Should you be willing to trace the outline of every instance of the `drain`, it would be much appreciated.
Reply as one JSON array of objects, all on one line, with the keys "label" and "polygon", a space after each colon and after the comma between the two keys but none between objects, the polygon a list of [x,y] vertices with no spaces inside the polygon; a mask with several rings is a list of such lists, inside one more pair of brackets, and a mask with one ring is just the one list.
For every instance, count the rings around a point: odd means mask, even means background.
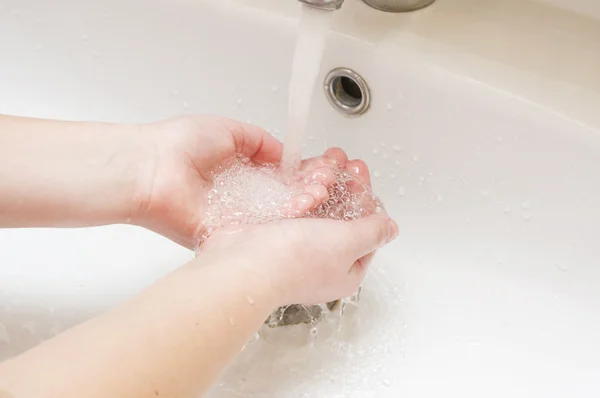
[{"label": "drain", "polygon": [[365,81],[359,74],[352,70],[347,68],[336,68],[329,73],[325,80],[325,92],[328,99],[334,108],[345,115],[353,117],[359,116],[368,110],[370,103],[370,94],[369,89]]}]

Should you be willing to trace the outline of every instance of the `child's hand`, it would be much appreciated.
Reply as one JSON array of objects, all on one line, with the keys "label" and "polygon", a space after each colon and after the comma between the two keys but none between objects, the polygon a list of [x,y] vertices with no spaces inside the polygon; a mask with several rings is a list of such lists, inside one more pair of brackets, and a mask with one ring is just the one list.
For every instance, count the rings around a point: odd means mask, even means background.
[{"label": "child's hand", "polygon": [[[259,225],[240,225],[217,228],[201,246],[201,255],[213,255],[235,265],[245,267],[242,273],[259,279],[255,282],[272,292],[278,305],[326,303],[354,294],[362,282],[375,251],[396,237],[398,232],[397,224],[386,215],[376,213],[376,204],[366,197],[363,203],[363,210],[370,209],[367,217],[353,221],[339,221],[328,219],[290,219]],[[369,172],[364,162],[357,160],[349,162],[345,153],[339,149],[329,149],[324,156],[304,161],[297,175],[298,184],[305,184],[304,193],[292,199],[292,208],[304,212],[311,209],[328,199],[327,187],[335,181],[334,168],[349,170],[359,178],[360,182],[350,184],[349,188],[357,192],[370,188]],[[314,192],[323,190],[318,194]]]},{"label": "child's hand", "polygon": [[142,126],[142,140],[146,140],[147,162],[143,165],[138,184],[133,222],[162,234],[191,249],[197,244],[198,230],[206,209],[206,192],[210,185],[210,171],[223,161],[238,154],[243,154],[256,163],[279,163],[282,152],[282,144],[263,130],[255,126],[223,118],[203,116],[186,116]]},{"label": "child's hand", "polygon": [[[160,233],[189,248],[194,248],[203,232],[200,228],[207,208],[206,194],[211,184],[210,173],[216,166],[238,154],[243,154],[256,163],[279,163],[282,153],[282,144],[259,127],[223,118],[203,116],[186,116],[143,126],[140,137],[143,141],[147,160],[141,167],[133,207],[132,222]],[[327,186],[335,180],[330,168],[334,162],[338,168],[352,172],[365,183],[369,184],[369,171],[362,160],[349,161],[347,156],[341,149],[329,149],[324,156],[303,161],[301,174],[309,179],[306,194],[294,198],[293,208],[301,212],[312,208],[327,198]]]},{"label": "child's hand", "polygon": [[315,304],[333,301],[356,293],[365,276],[369,264],[376,250],[396,238],[398,231],[396,223],[385,215],[374,215],[361,219],[348,222],[325,219],[289,219],[261,225],[247,225],[218,229],[202,246],[202,255],[214,255],[218,258],[224,259],[233,258],[231,264],[248,268],[245,273],[260,279],[263,285],[275,295],[274,299],[277,305],[299,304]]}]

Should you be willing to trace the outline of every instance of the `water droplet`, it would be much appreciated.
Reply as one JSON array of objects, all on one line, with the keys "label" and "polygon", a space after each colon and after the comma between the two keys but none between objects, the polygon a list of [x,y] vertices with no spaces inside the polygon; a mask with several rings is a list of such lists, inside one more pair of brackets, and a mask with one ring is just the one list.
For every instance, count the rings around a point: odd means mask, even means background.
[{"label": "water droplet", "polygon": [[443,200],[443,196],[438,194],[437,197],[438,202],[442,202]]},{"label": "water droplet", "polygon": [[557,263],[556,266],[561,272],[567,272],[569,271],[569,267],[567,265],[559,263]]},{"label": "water droplet", "polygon": [[276,86],[272,86],[271,88],[271,91],[275,93],[279,91],[280,89],[280,87],[275,85]]},{"label": "water droplet", "polygon": [[37,51],[41,51],[43,48],[44,47],[40,44],[38,44],[37,46],[36,44],[35,50]]},{"label": "water droplet", "polygon": [[379,152],[378,148],[374,148],[372,152],[373,152],[373,154],[377,155]]},{"label": "water droplet", "polygon": [[393,110],[393,104],[391,103],[387,103],[386,108],[389,111]]},{"label": "water droplet", "polygon": [[20,13],[21,12],[17,9],[13,9],[12,11],[11,9],[11,14],[15,16],[18,16]]},{"label": "water droplet", "polygon": [[503,211],[504,211],[505,215],[506,214],[510,213],[511,209],[511,207],[510,206],[506,206]]},{"label": "water droplet", "polygon": [[532,218],[532,214],[528,212],[526,212],[526,211],[522,213],[522,217],[524,221],[530,221]]},{"label": "water droplet", "polygon": [[273,130],[274,134],[279,134],[280,132],[280,130],[278,128],[274,128]]},{"label": "water droplet", "polygon": [[[245,121],[249,124],[252,124],[252,119],[247,119],[247,121]],[[303,147],[306,147],[306,144],[304,144]]]},{"label": "water droplet", "polygon": [[229,322],[231,326],[235,326],[236,325],[235,320],[231,317],[229,317]]},{"label": "water droplet", "polygon": [[386,153],[383,154],[383,159],[386,160],[388,160],[389,159],[389,155]]},{"label": "water droplet", "polygon": [[531,207],[531,203],[529,201],[525,201],[521,203],[521,207],[524,209],[529,209]]},{"label": "water droplet", "polygon": [[419,160],[419,156],[420,155],[417,154],[413,155],[413,160],[414,162],[418,162]]},{"label": "water droplet", "polygon": [[184,108],[188,108],[189,106],[189,104],[187,100],[184,100],[183,102],[183,106]]},{"label": "water droplet", "polygon": [[246,301],[247,299],[248,304],[252,305],[256,304],[255,303],[254,299],[250,296],[246,296]]},{"label": "water droplet", "polygon": [[396,160],[395,163],[396,166],[400,166],[400,161],[398,160]]},{"label": "water droplet", "polygon": [[499,141],[499,142],[503,140],[504,139],[500,136],[497,136],[497,141]]},{"label": "water droplet", "polygon": [[310,334],[313,336],[319,335],[318,334],[318,329],[316,327],[312,327],[310,330]]},{"label": "water droplet", "polygon": [[241,98],[237,98],[236,100],[236,104],[239,105],[240,105],[244,102],[243,101]]},{"label": "water droplet", "polygon": [[386,143],[382,142],[381,144],[380,142],[380,146],[383,148],[387,147],[386,146]]},{"label": "water droplet", "polygon": [[424,176],[420,176],[420,182],[424,182]]},{"label": "water droplet", "polygon": [[400,187],[398,190],[399,195],[403,197],[406,195],[406,189],[404,187]]},{"label": "water droplet", "polygon": [[178,96],[179,95],[179,91],[177,90],[173,90],[173,94],[174,96]]},{"label": "water droplet", "polygon": [[397,176],[393,173],[389,173],[391,174],[389,175],[391,179],[393,179]]},{"label": "water droplet", "polygon": [[379,171],[374,171],[374,173],[373,173],[375,178],[379,178],[381,176],[381,172]]},{"label": "water droplet", "polygon": [[81,39],[85,41],[89,40],[89,38],[90,38],[88,34],[82,34],[81,37]]},{"label": "water droplet", "polygon": [[253,344],[259,341],[260,340],[260,336],[258,332],[257,332],[253,334],[249,342],[249,344]]},{"label": "water droplet", "polygon": [[488,190],[481,190],[480,193],[482,197],[482,198],[486,199],[484,198],[489,198],[490,195],[490,191]]},{"label": "water droplet", "polygon": [[78,290],[80,290],[84,288],[84,285],[82,284],[78,284],[77,287]]},{"label": "water droplet", "polygon": [[6,343],[6,344],[10,343],[10,337],[6,328],[3,324],[0,324],[0,343]]},{"label": "water droplet", "polygon": [[317,138],[313,135],[312,135],[307,138],[310,140],[314,140]]},{"label": "water droplet", "polygon": [[400,145],[394,144],[392,147],[393,150],[397,152],[402,152],[402,147]]},{"label": "water droplet", "polygon": [[34,336],[36,332],[36,328],[34,323],[29,321],[22,324],[22,328],[28,331],[30,335]]},{"label": "water droplet", "polygon": [[387,387],[391,387],[392,385],[392,381],[388,379],[384,379],[383,381],[383,385]]},{"label": "water droplet", "polygon": [[468,185],[468,183],[466,179],[462,176],[459,176],[459,179],[464,185]]}]

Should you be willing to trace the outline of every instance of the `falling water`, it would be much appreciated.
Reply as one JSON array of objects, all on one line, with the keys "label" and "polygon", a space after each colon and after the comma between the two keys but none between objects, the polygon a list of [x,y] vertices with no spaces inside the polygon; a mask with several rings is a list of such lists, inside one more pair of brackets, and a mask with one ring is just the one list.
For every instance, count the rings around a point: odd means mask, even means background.
[{"label": "falling water", "polygon": [[333,12],[316,9],[305,5],[302,10],[299,26],[299,31],[294,54],[289,91],[289,112],[285,142],[281,165],[283,172],[290,173],[298,167],[301,159],[303,143],[308,121],[312,96],[319,72],[326,41],[326,36],[330,26]]}]

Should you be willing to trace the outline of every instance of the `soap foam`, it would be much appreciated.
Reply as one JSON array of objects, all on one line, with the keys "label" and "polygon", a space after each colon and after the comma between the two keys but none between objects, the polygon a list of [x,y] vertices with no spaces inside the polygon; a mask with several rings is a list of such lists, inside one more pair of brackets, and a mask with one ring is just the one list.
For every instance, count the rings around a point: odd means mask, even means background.
[{"label": "soap foam", "polygon": [[[383,205],[373,194],[370,188],[354,175],[345,170],[332,168],[336,181],[328,187],[329,198],[314,209],[302,214],[291,213],[287,206],[293,197],[303,192],[303,184],[286,184],[277,165],[257,165],[247,158],[239,156],[229,162],[217,168],[211,173],[212,185],[208,193],[208,205],[204,223],[204,232],[200,240],[200,245],[218,228],[243,224],[261,224],[291,218],[325,218],[344,221],[352,221],[372,214],[385,212]],[[297,306],[282,307],[272,314],[268,321],[269,326],[282,326],[300,323],[313,323],[321,319],[334,307],[334,302],[313,307]],[[342,309],[345,301],[358,301],[358,294],[350,298],[342,299]]]}]

